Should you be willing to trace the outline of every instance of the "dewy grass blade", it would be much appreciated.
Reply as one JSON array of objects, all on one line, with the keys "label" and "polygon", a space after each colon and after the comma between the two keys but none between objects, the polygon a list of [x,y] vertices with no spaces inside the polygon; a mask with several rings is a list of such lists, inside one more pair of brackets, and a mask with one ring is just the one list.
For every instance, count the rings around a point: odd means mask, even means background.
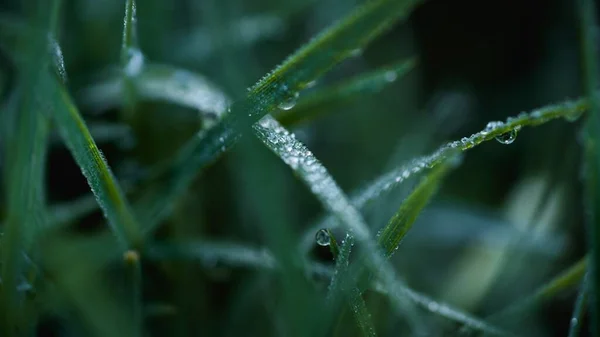
[{"label": "dewy grass blade", "polygon": [[[343,192],[324,167],[306,147],[284,128],[283,128],[273,117],[269,115],[264,117],[261,121],[253,126],[256,136],[272,151],[290,167],[320,201],[325,209],[334,214],[346,228],[351,236],[355,237],[359,243],[364,246],[367,264],[370,270],[381,278],[384,283],[392,289],[397,283],[395,273],[389,262],[384,259],[360,213],[352,206]],[[406,302],[396,298],[395,309],[404,311],[401,314],[406,314],[416,323],[417,319]]]},{"label": "dewy grass blade", "polygon": [[340,84],[318,90],[311,94],[298,100],[298,104],[292,109],[286,110],[282,110],[272,115],[285,126],[298,124],[312,119],[326,111],[330,111],[333,108],[348,104],[353,100],[366,94],[375,93],[392,84],[415,67],[416,63],[416,59],[410,59],[371,72],[359,75]]},{"label": "dewy grass blade", "polygon": [[387,256],[391,257],[398,247],[418,216],[438,189],[440,184],[449,170],[453,163],[445,163],[436,167],[428,174],[423,179],[420,183],[402,203],[399,209],[393,216],[385,227],[380,231],[378,239],[379,245]]},{"label": "dewy grass blade", "polygon": [[[476,331],[482,332],[494,336],[507,336],[508,333],[482,320],[472,316],[448,305],[437,301],[425,295],[415,291],[405,286],[401,286],[396,289],[404,296],[427,311],[445,318],[451,321],[462,324],[467,327]],[[397,294],[392,294],[377,282],[374,286],[374,290],[382,294],[389,296],[397,296]]]},{"label": "dewy grass blade", "polygon": [[236,143],[243,132],[254,123],[280,106],[288,108],[293,104],[299,91],[346,58],[352,55],[354,50],[362,48],[399,19],[405,17],[421,0],[376,0],[367,2],[354,11],[344,19],[327,29],[293,54],[272,72],[261,79],[257,84],[250,88],[246,97],[231,106],[231,111],[214,127],[194,138],[177,154],[166,173],[168,177],[151,187],[136,209],[148,210],[142,221],[148,230],[152,230],[161,222],[176,199],[195,177],[200,169],[211,163],[223,152]]},{"label": "dewy grass blade", "polygon": [[[510,134],[514,136],[522,127],[531,126],[537,126],[558,118],[573,120],[583,114],[590,107],[587,99],[579,99],[573,101],[569,100],[558,104],[549,105],[532,111],[528,113],[523,112],[515,117],[510,117],[504,122],[496,121],[488,123],[484,129],[468,137],[464,137],[460,140],[447,143],[429,155],[414,159],[405,165],[384,174],[353,194],[351,200],[353,206],[360,209],[370,202],[393,189],[410,177],[434,167],[447,160],[458,152],[463,152],[487,141],[503,137]],[[315,223],[306,233],[300,243],[302,251],[307,252],[312,245],[312,235],[320,228],[326,228],[333,229],[339,226],[339,221],[329,214]]]},{"label": "dewy grass blade", "polygon": [[48,94],[53,103],[52,113],[62,137],[89,184],[112,229],[123,249],[134,248],[142,245],[142,239],[140,228],[120,187],[116,181],[104,157],[96,145],[83,119],[65,89],[54,80],[53,90]]},{"label": "dewy grass blade", "polygon": [[588,218],[587,223],[588,243],[591,252],[590,263],[591,322],[593,335],[600,336],[600,216],[597,212],[600,208],[600,153],[598,149],[600,142],[600,104],[596,92],[600,83],[598,76],[599,67],[596,46],[598,25],[596,21],[596,7],[593,0],[578,0],[578,5],[580,20],[582,74],[584,91],[590,102],[590,114],[585,126],[586,137],[585,141],[586,181],[585,187]]}]

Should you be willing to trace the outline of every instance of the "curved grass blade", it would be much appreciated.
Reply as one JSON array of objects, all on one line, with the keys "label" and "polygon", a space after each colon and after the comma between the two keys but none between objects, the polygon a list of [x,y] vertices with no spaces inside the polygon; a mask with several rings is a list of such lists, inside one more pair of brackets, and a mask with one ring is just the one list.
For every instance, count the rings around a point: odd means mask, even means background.
[{"label": "curved grass blade", "polygon": [[[482,332],[494,336],[511,336],[508,333],[478,318],[472,316],[448,305],[434,300],[429,297],[410,288],[405,286],[400,286],[396,288],[404,296],[427,311],[454,322],[462,324],[476,331]],[[396,294],[390,294],[388,290],[380,284],[376,283],[373,289],[388,296],[396,296]]]},{"label": "curved grass blade", "polygon": [[587,223],[588,243],[591,253],[590,259],[591,291],[591,323],[593,335],[600,335],[600,217],[597,213],[600,206],[600,183],[599,179],[600,165],[600,153],[597,148],[600,143],[600,104],[596,92],[600,84],[598,73],[599,68],[596,47],[596,33],[598,26],[595,15],[596,11],[595,3],[590,0],[578,0],[579,17],[581,42],[581,52],[583,87],[586,96],[590,101],[590,115],[585,126],[586,139],[584,144],[585,148],[586,174],[586,182],[585,187],[588,218]]},{"label": "curved grass blade", "polygon": [[[229,100],[217,86],[201,75],[182,69],[162,64],[146,64],[138,75],[130,80],[136,92],[137,99],[151,101],[162,101],[176,104],[196,110],[200,113],[203,120],[203,128],[208,128],[223,116],[229,104]],[[98,105],[104,109],[112,108],[121,104],[123,95],[123,82],[119,74],[110,72],[105,79],[82,91],[80,99],[86,108],[97,109]]]},{"label": "curved grass blade", "polygon": [[124,250],[141,245],[142,240],[140,229],[133,215],[120,187],[116,181],[104,157],[96,145],[85,123],[71,99],[69,95],[61,85],[55,81],[50,81],[49,85],[52,89],[49,93],[49,97],[53,99],[52,114],[62,137],[89,184],[113,231]]},{"label": "curved grass blade", "polygon": [[429,201],[436,192],[445,176],[454,163],[445,163],[436,167],[424,177],[420,183],[402,203],[399,209],[393,216],[385,227],[379,232],[378,243],[387,257],[391,257],[396,250],[418,216]]},{"label": "curved grass blade", "polygon": [[[552,298],[559,293],[576,285],[581,283],[585,275],[588,264],[588,258],[587,256],[576,263],[539,288],[531,295],[513,304],[502,310],[487,317],[485,321],[496,322],[500,322],[509,320],[514,321],[516,317],[520,317],[520,315],[543,302]],[[466,326],[461,329],[462,334],[471,328]]]},{"label": "curved grass blade", "polygon": [[359,98],[363,95],[377,93],[397,80],[413,69],[417,63],[415,59],[409,59],[409,60],[396,63],[371,72],[359,75],[342,83],[321,89],[299,100],[297,105],[292,109],[286,110],[282,110],[272,115],[284,125],[295,125],[312,119],[321,114],[334,108],[346,105]]},{"label": "curved grass blade", "polygon": [[214,161],[223,152],[236,143],[243,132],[262,117],[274,110],[281,104],[295,99],[297,93],[330,69],[352,54],[353,50],[361,48],[387,29],[399,19],[405,17],[421,0],[377,0],[368,2],[358,8],[341,21],[327,29],[293,54],[272,72],[264,77],[250,89],[246,97],[232,105],[231,111],[214,127],[194,138],[177,154],[166,173],[166,178],[150,187],[145,197],[141,200],[136,209],[147,210],[142,218],[147,231],[152,231],[164,218],[176,199],[195,177],[199,170]]},{"label": "curved grass blade", "polygon": [[[423,171],[432,168],[449,159],[458,152],[463,152],[481,144],[482,143],[510,133],[519,131],[522,127],[531,126],[537,126],[558,118],[564,118],[570,120],[577,118],[590,107],[587,99],[579,99],[573,101],[569,100],[558,104],[549,105],[532,111],[528,113],[524,112],[515,117],[510,117],[504,122],[497,121],[488,123],[484,129],[468,137],[464,137],[460,140],[447,143],[429,155],[414,159],[408,163],[383,175],[367,185],[362,189],[352,195],[352,205],[360,209],[372,201],[393,189],[410,177]],[[307,231],[300,243],[302,251],[307,252],[312,244],[312,233],[320,228],[326,228],[333,229],[339,226],[339,221],[330,215],[321,219]]]},{"label": "curved grass blade", "polygon": [[588,300],[588,290],[589,284],[587,274],[586,276],[581,284],[579,292],[574,307],[573,313],[570,322],[570,326],[569,330],[568,337],[578,337],[581,327],[587,306]]},{"label": "curved grass blade", "polygon": [[145,252],[149,258],[157,260],[196,260],[206,267],[211,268],[218,265],[223,266],[256,268],[261,269],[272,269],[276,267],[277,263],[273,255],[269,251],[264,248],[256,248],[232,242],[197,241],[193,242],[163,243],[156,243],[149,246]]}]

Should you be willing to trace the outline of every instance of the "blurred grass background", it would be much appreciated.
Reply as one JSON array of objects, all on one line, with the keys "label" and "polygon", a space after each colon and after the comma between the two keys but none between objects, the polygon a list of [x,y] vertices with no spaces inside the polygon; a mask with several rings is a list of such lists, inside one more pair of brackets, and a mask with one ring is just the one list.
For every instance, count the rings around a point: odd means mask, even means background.
[{"label": "blurred grass background", "polygon": [[[416,69],[378,93],[360,97],[293,128],[295,133],[319,158],[345,191],[352,191],[389,169],[417,156],[431,152],[445,141],[459,139],[482,129],[486,123],[580,95],[579,43],[575,8],[571,0],[521,1],[429,0],[417,8],[406,22],[397,24],[359,54],[333,70],[311,90],[316,90],[359,74],[413,56],[419,60]],[[488,142],[467,153],[460,168],[451,173],[437,196],[416,223],[393,260],[399,274],[413,288],[484,318],[527,294],[585,254],[581,172],[580,123],[557,121],[521,132],[511,146]],[[301,1],[243,0],[166,1],[150,0],[137,2],[139,42],[147,60],[175,65],[207,76],[230,96],[235,98],[315,34],[356,7],[362,1],[348,0]],[[323,211],[312,195],[276,157],[244,138],[244,145],[233,149],[201,175],[178,202],[172,215],[161,227],[155,239],[230,240],[260,246],[271,240],[298,240]],[[79,95],[112,66],[118,65],[121,42],[124,1],[64,0],[58,34],[69,76],[67,84],[89,126],[110,125],[125,131],[108,134],[99,127],[95,137],[120,182],[137,181],[152,165],[168,159],[201,125],[198,111],[165,103],[139,101],[131,115],[116,107],[85,105]],[[165,311],[146,320],[150,336],[242,336],[295,335],[288,317],[280,312],[280,296],[272,288],[273,276],[265,271],[197,263],[193,260],[144,264],[144,302],[164,304]],[[47,197],[50,204],[73,201],[89,193],[89,187],[67,149],[57,140],[50,147],[46,169]],[[543,306],[525,321],[527,336],[566,336],[576,292],[567,291]],[[374,232],[385,224],[415,182],[409,181],[398,191],[368,207],[364,214]],[[366,294],[374,322],[382,336],[393,335],[405,328],[389,310],[389,305],[376,294]],[[38,334],[45,336],[81,336],[75,320],[49,311],[40,320]],[[4,102],[9,100],[18,70],[0,53],[0,89]],[[90,236],[106,228],[100,211],[72,223],[68,230]],[[34,1],[3,0],[0,4],[1,15],[20,17]],[[283,236],[265,231],[259,222],[285,220],[277,225],[287,228]],[[328,250],[316,246],[311,254],[325,263],[332,263]],[[341,336],[358,335],[353,322],[349,318]],[[257,205],[256,196],[275,202]],[[448,331],[441,328],[430,335],[445,335]],[[7,204],[3,193],[0,210]]]}]

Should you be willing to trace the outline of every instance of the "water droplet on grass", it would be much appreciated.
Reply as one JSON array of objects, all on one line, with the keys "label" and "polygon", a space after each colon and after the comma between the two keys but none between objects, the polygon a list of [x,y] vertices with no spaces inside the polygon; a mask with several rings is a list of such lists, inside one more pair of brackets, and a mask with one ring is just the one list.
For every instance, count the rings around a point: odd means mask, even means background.
[{"label": "water droplet on grass", "polygon": [[329,246],[331,242],[331,239],[328,230],[324,229],[320,229],[317,233],[316,232],[315,239],[318,245],[323,246]]},{"label": "water droplet on grass", "polygon": [[507,132],[496,137],[495,138],[499,143],[507,145],[513,143],[517,136],[518,130],[514,129]]},{"label": "water droplet on grass", "polygon": [[279,108],[283,110],[289,110],[293,108],[296,105],[298,96],[299,96],[298,93],[294,93],[291,95],[278,105]]},{"label": "water droplet on grass", "polygon": [[127,58],[128,56],[127,62],[124,68],[125,74],[130,77],[133,77],[139,75],[143,67],[144,63],[144,57],[142,53],[139,49],[135,48],[129,48],[127,52]]},{"label": "water droplet on grass", "polygon": [[389,70],[390,71],[386,71],[384,75],[385,80],[389,82],[393,82],[397,79],[397,75],[395,71]]}]

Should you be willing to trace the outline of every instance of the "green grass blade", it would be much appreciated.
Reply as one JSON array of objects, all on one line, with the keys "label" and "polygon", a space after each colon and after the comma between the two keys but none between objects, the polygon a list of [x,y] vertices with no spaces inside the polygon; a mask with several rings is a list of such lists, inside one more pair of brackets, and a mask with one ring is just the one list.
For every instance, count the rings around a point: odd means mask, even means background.
[{"label": "green grass blade", "polygon": [[344,59],[352,55],[353,51],[363,47],[401,18],[405,17],[421,1],[415,0],[398,1],[394,0],[377,0],[367,2],[351,13],[345,18],[324,31],[292,55],[273,71],[264,77],[250,89],[246,97],[232,105],[230,113],[214,127],[191,140],[174,159],[165,179],[149,189],[148,196],[141,201],[138,208],[147,210],[150,216],[141,218],[149,231],[155,228],[162,220],[175,200],[190,183],[197,174],[199,170],[212,162],[225,150],[235,144],[244,130],[283,103],[289,104],[295,99],[298,92]]},{"label": "green grass blade", "polygon": [[56,83],[48,83],[52,89],[51,96],[55,102],[52,113],[62,137],[86,179],[113,231],[124,250],[128,248],[137,247],[142,243],[140,228],[120,187],[116,181],[104,157],[96,145],[83,119],[64,88],[54,81]]},{"label": "green grass blade", "polygon": [[591,253],[590,259],[591,291],[591,322],[593,334],[600,335],[600,245],[600,217],[597,213],[600,206],[600,183],[599,179],[600,165],[600,153],[598,149],[600,142],[600,105],[596,92],[599,86],[598,71],[599,70],[596,47],[596,33],[598,26],[596,19],[596,7],[594,2],[589,0],[579,0],[578,3],[580,20],[581,48],[584,92],[590,101],[590,115],[585,126],[586,130],[585,157],[587,169],[586,184],[586,194],[588,206],[587,235]]},{"label": "green grass blade", "polygon": [[588,301],[588,286],[589,288],[587,277],[586,277],[581,284],[580,288],[574,307],[573,313],[570,322],[570,326],[569,330],[568,337],[578,337],[581,329],[581,327],[586,310]]},{"label": "green grass blade", "polygon": [[[460,140],[446,143],[429,155],[414,159],[405,165],[384,174],[370,183],[364,188],[352,194],[352,205],[359,209],[365,206],[372,201],[394,189],[407,179],[414,175],[436,166],[450,158],[458,152],[463,152],[483,143],[513,132],[517,132],[524,127],[541,125],[555,119],[562,118],[572,120],[580,116],[589,109],[589,102],[585,99],[578,99],[550,105],[539,108],[528,113],[521,113],[517,116],[508,118],[505,122],[489,122],[484,129],[468,137],[464,137]],[[315,231],[321,228],[335,229],[339,226],[339,221],[329,214],[315,223],[306,233],[300,242],[302,251],[307,252],[313,244],[312,239]]]},{"label": "green grass blade", "polygon": [[409,60],[396,63],[368,73],[359,75],[340,84],[335,85],[318,90],[311,94],[301,98],[293,109],[286,110],[282,110],[272,115],[285,126],[298,124],[313,119],[317,116],[334,108],[349,104],[354,100],[366,95],[380,92],[384,88],[390,85],[410,71],[416,66],[416,59],[409,59]]},{"label": "green grass blade", "polygon": [[2,261],[2,310],[6,316],[2,325],[7,329],[8,334],[13,335],[11,331],[19,322],[20,301],[17,288],[19,277],[24,271],[24,264],[23,253],[30,250],[37,234],[44,226],[44,170],[46,157],[48,132],[49,128],[48,120],[40,112],[40,106],[31,102],[24,102],[23,108],[19,113],[17,119],[15,143],[6,144],[13,147],[11,159],[7,165],[7,189],[8,211],[6,224],[3,228]]},{"label": "green grass blade", "polygon": [[[336,258],[336,266],[329,285],[326,300],[329,305],[333,306],[342,291],[343,292],[352,311],[357,324],[364,336],[370,337],[377,336],[372,322],[370,314],[360,291],[352,281],[344,280],[348,277],[347,272],[351,251],[354,244],[354,239],[351,235],[347,235],[338,251]],[[340,283],[349,283],[344,286]],[[334,239],[332,243],[336,241]]]},{"label": "green grass blade", "polygon": [[134,332],[133,337],[142,337],[144,328],[143,310],[142,279],[142,269],[139,252],[132,250],[125,252],[124,257],[125,267],[127,271],[127,276],[131,282],[132,318],[133,316],[132,323]]},{"label": "green grass blade", "polygon": [[351,287],[347,292],[348,301],[351,308],[354,316],[358,325],[361,330],[363,335],[367,337],[373,337],[377,336],[375,329],[372,322],[371,316],[366,306],[366,304],[359,289],[356,287]]},{"label": "green grass blade", "polygon": [[445,163],[436,167],[426,175],[420,183],[402,203],[399,209],[393,216],[385,227],[380,231],[378,241],[379,245],[388,257],[391,257],[396,250],[418,216],[436,192],[447,173],[452,165],[451,163]]}]

